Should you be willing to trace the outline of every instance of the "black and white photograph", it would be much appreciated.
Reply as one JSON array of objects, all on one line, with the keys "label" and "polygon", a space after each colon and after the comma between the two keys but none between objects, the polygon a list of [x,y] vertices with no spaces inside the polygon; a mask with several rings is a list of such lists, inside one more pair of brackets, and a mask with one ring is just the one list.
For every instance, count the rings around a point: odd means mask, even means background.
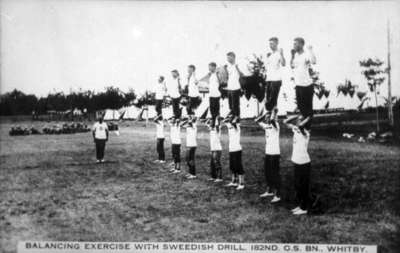
[{"label": "black and white photograph", "polygon": [[280,253],[400,253],[400,1],[143,1],[115,0],[0,0],[0,252],[9,253],[185,252],[200,253],[255,252]]}]

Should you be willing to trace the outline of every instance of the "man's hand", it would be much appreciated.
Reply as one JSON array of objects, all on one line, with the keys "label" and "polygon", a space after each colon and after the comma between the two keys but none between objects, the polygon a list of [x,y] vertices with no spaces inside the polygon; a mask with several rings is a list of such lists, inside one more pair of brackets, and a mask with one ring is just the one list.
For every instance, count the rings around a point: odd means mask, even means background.
[{"label": "man's hand", "polygon": [[280,55],[283,56],[283,49],[281,47],[279,50]]},{"label": "man's hand", "polygon": [[310,45],[308,45],[307,48],[310,52],[311,51],[313,50],[313,47]]}]

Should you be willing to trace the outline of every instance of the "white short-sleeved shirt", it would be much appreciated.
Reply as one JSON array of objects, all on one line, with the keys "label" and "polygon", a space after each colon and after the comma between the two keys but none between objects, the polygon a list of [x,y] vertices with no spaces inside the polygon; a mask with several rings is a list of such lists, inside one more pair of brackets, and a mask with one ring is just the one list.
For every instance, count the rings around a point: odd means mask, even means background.
[{"label": "white short-sleeved shirt", "polygon": [[156,138],[159,139],[163,139],[165,138],[164,129],[164,123],[162,122],[160,122],[156,124]]},{"label": "white short-sleeved shirt", "polygon": [[267,77],[267,81],[278,81],[282,80],[281,71],[281,56],[279,52],[277,51],[273,52],[272,51],[268,57],[267,55],[266,62],[266,67]]},{"label": "white short-sleeved shirt", "polygon": [[265,135],[266,141],[265,154],[270,155],[280,155],[280,141],[279,136],[280,132],[280,128],[277,122],[276,124],[276,128],[271,125],[267,125],[265,129]]},{"label": "white short-sleeved shirt", "polygon": [[220,151],[222,150],[221,139],[221,133],[219,130],[218,132],[215,130],[210,130],[210,150],[213,151]]},{"label": "white short-sleeved shirt", "polygon": [[187,127],[186,130],[186,146],[189,147],[197,147],[197,127],[198,126],[194,125],[190,127]]},{"label": "white short-sleeved shirt", "polygon": [[163,83],[157,83],[154,89],[155,95],[155,99],[158,100],[162,100],[166,94],[166,86],[165,82],[161,82]]},{"label": "white short-sleeved shirt", "polygon": [[229,145],[229,152],[232,152],[241,151],[242,149],[240,141],[240,135],[241,133],[239,124],[238,123],[236,128],[233,126],[228,126]]},{"label": "white short-sleeved shirt", "polygon": [[172,97],[173,98],[180,98],[181,96],[179,86],[179,78],[175,78],[177,79],[172,79],[168,84],[167,89],[168,95]]},{"label": "white short-sleeved shirt", "polygon": [[294,66],[293,71],[294,82],[296,86],[308,86],[312,84],[312,79],[309,72],[310,65],[311,61],[311,57],[309,53],[308,52],[304,52],[300,54],[297,51],[294,56],[293,63]]},{"label": "white short-sleeved shirt", "polygon": [[299,165],[308,163],[311,161],[310,157],[308,153],[308,145],[310,137],[310,133],[306,130],[304,130],[306,134],[305,135],[301,133],[298,129],[293,129],[293,134],[294,132],[293,139],[293,147],[292,158],[292,162]]},{"label": "white short-sleeved shirt", "polygon": [[107,136],[106,131],[108,130],[108,126],[105,122],[99,123],[101,122],[96,122],[93,126],[93,130],[95,133],[95,138],[98,139],[107,139]]},{"label": "white short-sleeved shirt", "polygon": [[193,74],[188,78],[188,96],[191,97],[196,97],[200,96],[200,95],[197,83],[198,82],[195,76],[195,73],[191,73]]},{"label": "white short-sleeved shirt", "polygon": [[171,143],[174,144],[181,144],[180,130],[180,126],[173,125],[175,126],[171,126],[170,133]]},{"label": "white short-sleeved shirt", "polygon": [[209,97],[220,97],[221,95],[219,88],[219,81],[216,73],[211,73],[209,80]]},{"label": "white short-sleeved shirt", "polygon": [[241,87],[239,81],[240,75],[236,67],[238,65],[234,64],[230,64],[228,63],[227,67],[228,77],[227,90],[239,90]]}]

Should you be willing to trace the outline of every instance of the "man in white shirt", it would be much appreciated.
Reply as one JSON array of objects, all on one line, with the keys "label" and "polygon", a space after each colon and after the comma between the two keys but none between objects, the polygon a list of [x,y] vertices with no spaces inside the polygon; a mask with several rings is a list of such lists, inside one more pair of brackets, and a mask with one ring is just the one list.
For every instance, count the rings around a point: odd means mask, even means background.
[{"label": "man in white shirt", "polygon": [[109,133],[107,124],[103,121],[103,115],[99,117],[98,122],[96,122],[93,126],[92,131],[93,139],[95,143],[96,151],[96,155],[97,163],[104,162],[104,152],[106,143],[108,140]]},{"label": "man in white shirt", "polygon": [[[291,210],[294,215],[303,215],[308,213],[308,209],[310,204],[310,183],[311,161],[310,157],[308,153],[308,146],[310,137],[310,133],[308,130],[299,128],[298,126],[305,123],[301,123],[308,119],[304,119],[302,115],[298,117],[290,118],[284,121],[293,132],[293,142],[292,161],[294,165],[294,172],[295,188],[297,204],[297,207]],[[291,123],[293,120],[297,120],[297,124],[295,125]]]},{"label": "man in white shirt", "polygon": [[278,50],[278,44],[279,42],[277,37],[273,37],[269,39],[269,44],[271,51],[267,54],[266,63],[266,71],[267,75],[266,86],[266,99],[265,106],[267,123],[271,120],[275,123],[278,108],[277,107],[277,103],[280,89],[282,84],[281,69],[283,67],[286,65],[286,61],[284,57],[283,50],[281,49]]},{"label": "man in white shirt", "polygon": [[171,119],[170,124],[170,137],[172,146],[171,147],[172,154],[173,160],[173,167],[170,171],[173,173],[179,173],[181,170],[181,143],[180,130],[180,126],[179,119]]},{"label": "man in white shirt", "polygon": [[214,127],[216,122],[217,117],[219,117],[220,113],[220,99],[221,95],[220,88],[220,82],[217,74],[216,71],[217,66],[215,62],[210,62],[208,68],[209,66],[209,105],[211,117],[211,126]]},{"label": "man in white shirt", "polygon": [[187,179],[192,179],[196,178],[195,157],[195,153],[197,146],[197,132],[196,119],[192,118],[181,124],[186,128],[186,138],[187,154],[186,159],[187,165],[189,169]]},{"label": "man in white shirt", "polygon": [[230,123],[227,123],[229,140],[229,162],[230,168],[232,175],[232,181],[226,186],[231,187],[236,187],[237,190],[244,190],[244,171],[242,163],[242,147],[240,141],[240,135],[241,133],[240,128],[240,124],[236,124],[236,126]]},{"label": "man in white shirt", "polygon": [[164,122],[162,121],[157,121],[156,124],[156,148],[158,156],[158,158],[155,162],[161,163],[161,164],[165,163],[165,159],[164,142],[165,138],[164,129]]},{"label": "man in white shirt", "polygon": [[281,200],[280,193],[281,183],[281,179],[279,170],[280,168],[279,164],[280,156],[280,142],[279,138],[280,128],[277,122],[274,128],[271,124],[267,124],[263,122],[258,123],[265,131],[265,137],[266,141],[265,152],[264,168],[267,187],[266,192],[260,195],[261,198],[272,196],[273,198],[270,203],[276,203]]},{"label": "man in white shirt", "polygon": [[[295,85],[297,106],[301,114],[305,118],[313,116],[313,99],[314,89],[311,76],[310,71],[311,64],[316,64],[316,58],[314,54],[311,46],[308,46],[308,51],[306,52],[303,50],[305,42],[303,38],[294,38],[294,47],[291,52],[292,54],[291,63],[291,67],[293,71],[293,76]],[[305,126],[309,130],[311,126],[311,121]]]},{"label": "man in white shirt", "polygon": [[181,89],[182,91],[180,80],[179,72],[177,70],[173,70],[171,71],[172,77],[172,81],[168,84],[167,88],[167,92],[172,101],[173,113],[175,119],[179,119],[181,116],[180,102],[181,98]]},{"label": "man in white shirt", "polygon": [[226,88],[228,92],[228,97],[230,113],[227,120],[228,121],[234,124],[238,123],[240,119],[240,98],[241,86],[239,80],[243,74],[236,63],[236,56],[232,51],[227,54],[227,59],[228,63],[226,67],[228,74],[228,82]]},{"label": "man in white shirt", "polygon": [[213,126],[209,125],[210,137],[210,149],[211,153],[210,168],[211,176],[210,180],[216,182],[214,183],[222,182],[222,174],[221,157],[222,153],[221,136],[220,126],[219,125]]},{"label": "man in white shirt", "polygon": [[189,65],[188,68],[188,79],[187,86],[188,94],[187,113],[190,119],[194,116],[194,109],[196,109],[200,103],[201,102],[200,95],[198,87],[198,81],[196,77],[195,70],[196,69],[194,65]]},{"label": "man in white shirt", "polygon": [[154,118],[155,121],[162,120],[162,105],[164,101],[164,98],[166,94],[167,89],[166,88],[165,80],[164,76],[160,76],[156,85],[154,89],[155,97],[155,108],[157,115],[155,119]]}]

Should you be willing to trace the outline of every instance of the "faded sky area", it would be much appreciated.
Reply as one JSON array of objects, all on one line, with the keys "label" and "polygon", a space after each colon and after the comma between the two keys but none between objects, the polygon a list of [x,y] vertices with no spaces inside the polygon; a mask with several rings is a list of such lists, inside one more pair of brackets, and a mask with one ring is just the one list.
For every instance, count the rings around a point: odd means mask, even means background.
[{"label": "faded sky area", "polygon": [[[366,57],[378,57],[386,61],[387,48],[386,23],[390,19],[392,35],[392,82],[394,95],[400,95],[400,17],[400,4],[396,2],[371,1],[337,2],[204,2],[187,2],[93,1],[21,1],[2,0],[1,8],[1,93],[17,88],[27,93],[45,96],[48,92],[84,89],[101,90],[106,86],[115,85],[126,91],[129,87],[141,92],[154,84],[159,74],[168,76],[173,68],[185,74],[187,64],[196,64],[199,78],[205,74],[210,60],[224,65],[226,51],[236,51],[241,66],[245,66],[246,58],[254,53],[266,55],[268,38],[272,36],[278,36],[288,60],[294,37],[301,36],[314,48],[318,60],[317,70],[329,89],[334,90],[337,84],[348,78],[365,90],[366,86],[358,61]],[[290,89],[292,84],[288,82],[290,71],[286,69],[284,75],[284,89]],[[380,91],[386,95],[386,82]]]}]

